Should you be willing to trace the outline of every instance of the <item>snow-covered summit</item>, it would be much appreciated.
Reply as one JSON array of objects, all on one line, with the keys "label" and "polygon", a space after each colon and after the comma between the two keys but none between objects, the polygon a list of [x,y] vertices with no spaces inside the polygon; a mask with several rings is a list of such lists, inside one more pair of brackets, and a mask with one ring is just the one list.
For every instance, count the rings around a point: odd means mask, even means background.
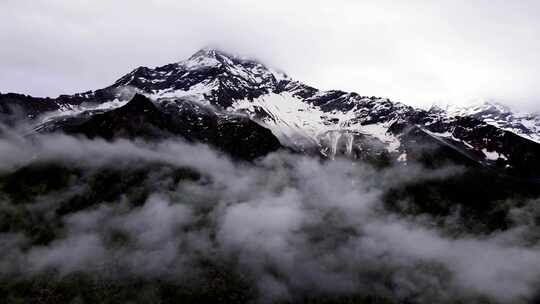
[{"label": "snow-covered summit", "polygon": [[195,96],[200,100],[205,100],[215,105],[229,106],[233,99],[252,98],[277,90],[281,81],[288,80],[288,76],[257,61],[234,55],[216,49],[206,48],[198,51],[186,60],[154,68],[140,67],[121,78],[113,85],[117,87],[129,86],[137,88],[142,93],[150,94],[153,98],[167,98]]},{"label": "snow-covered summit", "polygon": [[274,69],[266,65],[255,59],[231,53],[229,53],[219,49],[207,47],[199,50],[187,59],[176,63],[188,69],[210,68],[243,69],[251,70],[251,72],[255,74],[260,73],[270,73],[277,79],[289,79],[289,77],[284,73]]}]

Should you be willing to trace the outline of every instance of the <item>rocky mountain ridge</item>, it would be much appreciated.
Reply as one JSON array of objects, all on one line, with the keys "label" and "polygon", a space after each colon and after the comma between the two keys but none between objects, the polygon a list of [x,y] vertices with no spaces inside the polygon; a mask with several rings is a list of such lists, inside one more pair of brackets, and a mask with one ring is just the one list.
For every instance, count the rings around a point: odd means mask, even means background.
[{"label": "rocky mountain ridge", "polygon": [[[23,117],[33,123],[37,131],[52,130],[64,120],[85,119],[123,106],[137,94],[145,95],[161,110],[177,116],[170,121],[184,120],[188,111],[194,120],[211,113],[223,121],[243,117],[271,131],[281,145],[300,152],[318,153],[327,158],[344,156],[356,159],[373,159],[404,164],[412,160],[438,159],[439,150],[452,151],[450,159],[499,169],[510,174],[533,176],[540,171],[540,120],[534,115],[515,114],[507,109],[495,106],[456,111],[434,107],[428,110],[417,109],[385,98],[367,96],[336,90],[322,91],[291,78],[257,61],[236,56],[214,49],[202,49],[186,60],[154,68],[140,67],[122,77],[109,87],[83,93],[52,98],[37,98],[15,94],[0,94],[0,110],[6,123],[13,121],[8,117]],[[194,125],[185,125],[184,137]],[[214,129],[221,124],[212,124],[215,135],[221,131]]]}]

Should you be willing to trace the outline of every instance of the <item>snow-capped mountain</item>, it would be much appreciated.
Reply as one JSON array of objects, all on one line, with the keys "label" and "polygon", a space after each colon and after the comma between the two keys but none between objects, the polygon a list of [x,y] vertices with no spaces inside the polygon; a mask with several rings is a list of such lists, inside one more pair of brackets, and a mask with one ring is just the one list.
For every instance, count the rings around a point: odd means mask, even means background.
[{"label": "snow-capped mountain", "polygon": [[245,98],[254,98],[277,90],[281,80],[288,79],[285,74],[270,69],[256,61],[234,56],[212,49],[201,49],[187,60],[151,69],[144,67],[140,67],[116,81],[112,88],[133,87],[154,99],[167,98],[181,98],[192,99],[199,102],[228,107],[233,101]]},{"label": "snow-capped mountain", "polygon": [[[533,175],[540,169],[540,119],[535,115],[513,113],[506,108],[491,104],[465,109],[444,109],[435,107],[427,111],[415,108],[383,98],[362,95],[336,90],[322,91],[290,78],[285,74],[254,60],[231,55],[214,49],[202,49],[186,60],[154,68],[140,67],[117,80],[113,85],[103,89],[55,98],[36,98],[15,94],[0,94],[0,113],[4,113],[4,121],[9,123],[11,117],[22,115],[37,125],[35,130],[41,132],[68,128],[67,125],[73,125],[123,107],[138,93],[152,100],[157,110],[167,114],[169,123],[188,120],[195,122],[160,128],[192,140],[202,140],[219,146],[227,143],[208,139],[211,132],[224,135],[223,127],[229,121],[241,121],[241,125],[250,125],[249,132],[242,134],[245,143],[251,142],[262,133],[249,123],[255,122],[259,126],[269,130],[281,145],[300,152],[319,153],[328,159],[343,155],[347,157],[405,164],[412,159],[433,162],[454,161],[499,168],[508,172]],[[208,135],[192,136],[188,134],[200,134],[202,129]],[[259,155],[265,151],[259,151],[251,156]],[[224,136],[232,140],[233,136]]]},{"label": "snow-capped mountain", "polygon": [[463,116],[467,116],[476,118],[496,127],[509,131],[526,138],[540,143],[540,115],[533,113],[516,112],[511,110],[510,108],[502,104],[494,102],[484,102],[479,104],[465,107],[453,106],[446,107],[446,115],[450,117]]}]

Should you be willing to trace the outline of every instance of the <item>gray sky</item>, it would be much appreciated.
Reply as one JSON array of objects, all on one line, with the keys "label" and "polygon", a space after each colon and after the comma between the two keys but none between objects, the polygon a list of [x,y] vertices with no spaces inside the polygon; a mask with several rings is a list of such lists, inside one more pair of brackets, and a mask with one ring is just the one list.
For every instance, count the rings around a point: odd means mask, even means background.
[{"label": "gray sky", "polygon": [[255,57],[286,72],[294,78],[323,89],[338,89],[355,91],[363,95],[383,96],[417,106],[441,103],[467,104],[485,99],[502,101],[529,110],[539,110],[540,80],[540,2],[532,0],[512,1],[488,0],[408,1],[287,0],[258,1],[146,0],[0,0],[0,91],[24,93],[39,96],[55,96],[104,87],[139,65],[156,66],[184,59],[201,47],[214,46],[246,56]]}]

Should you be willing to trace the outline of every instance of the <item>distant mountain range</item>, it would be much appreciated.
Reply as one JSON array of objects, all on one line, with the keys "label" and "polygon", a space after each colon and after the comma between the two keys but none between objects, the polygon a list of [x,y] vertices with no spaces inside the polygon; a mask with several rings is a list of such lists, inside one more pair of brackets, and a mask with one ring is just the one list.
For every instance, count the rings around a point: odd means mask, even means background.
[{"label": "distant mountain range", "polygon": [[405,165],[411,161],[420,161],[430,165],[449,161],[499,170],[505,174],[531,178],[540,176],[540,117],[532,114],[514,113],[503,105],[488,103],[468,108],[438,107],[422,110],[383,98],[336,90],[322,91],[291,78],[282,72],[272,69],[257,61],[232,55],[215,49],[202,49],[186,60],[154,68],[140,67],[122,77],[109,87],[72,95],[62,95],[56,98],[39,98],[12,93],[0,94],[0,110],[2,123],[15,124],[24,121],[33,125],[33,132],[63,131],[107,138],[132,137],[161,138],[165,136],[180,136],[188,140],[208,143],[238,158],[252,159],[281,148],[303,153],[315,154],[325,158],[345,157]]}]

